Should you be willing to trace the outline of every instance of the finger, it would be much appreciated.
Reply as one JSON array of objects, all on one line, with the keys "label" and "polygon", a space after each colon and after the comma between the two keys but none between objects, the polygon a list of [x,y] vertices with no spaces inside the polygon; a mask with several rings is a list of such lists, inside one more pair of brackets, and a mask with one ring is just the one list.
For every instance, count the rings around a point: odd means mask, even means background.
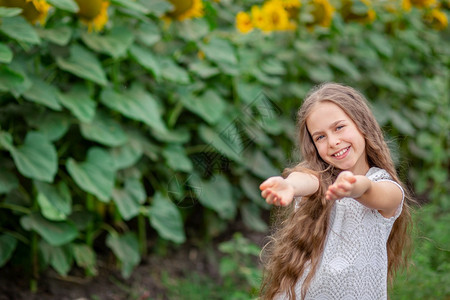
[{"label": "finger", "polygon": [[268,190],[264,190],[261,192],[261,196],[264,198],[266,198],[267,197],[269,193]]},{"label": "finger", "polygon": [[356,177],[352,175],[353,176],[349,176],[345,177],[345,180],[350,183],[352,184],[356,182]]},{"label": "finger", "polygon": [[263,190],[270,187],[274,185],[276,179],[273,177],[270,178],[266,180],[260,185],[260,189]]}]

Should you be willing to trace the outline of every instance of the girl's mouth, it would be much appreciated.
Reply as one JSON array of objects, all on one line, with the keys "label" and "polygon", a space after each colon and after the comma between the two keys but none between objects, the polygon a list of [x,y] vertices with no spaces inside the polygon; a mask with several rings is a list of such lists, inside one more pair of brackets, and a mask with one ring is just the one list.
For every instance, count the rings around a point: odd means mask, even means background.
[{"label": "girl's mouth", "polygon": [[350,146],[349,146],[345,148],[336,153],[332,154],[332,156],[338,159],[344,158],[347,154],[350,148]]}]

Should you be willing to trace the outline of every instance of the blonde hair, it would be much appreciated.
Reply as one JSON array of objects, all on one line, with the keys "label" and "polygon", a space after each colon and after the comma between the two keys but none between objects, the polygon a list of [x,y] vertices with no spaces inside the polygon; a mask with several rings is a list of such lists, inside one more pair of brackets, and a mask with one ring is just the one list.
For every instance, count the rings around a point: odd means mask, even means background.
[{"label": "blonde hair", "polygon": [[[325,193],[329,185],[333,182],[340,171],[322,160],[317,151],[306,125],[306,121],[313,107],[321,102],[326,101],[336,104],[351,118],[365,138],[367,160],[370,167],[375,166],[384,169],[389,173],[393,180],[402,185],[399,179],[387,145],[380,127],[370,109],[364,96],[353,88],[335,83],[325,83],[310,91],[298,112],[297,119],[299,146],[304,160],[294,167],[285,169],[282,176],[286,176],[294,171],[306,172],[316,175],[319,179],[320,185],[318,191],[300,203],[296,210],[290,209],[269,243],[263,248],[263,253],[266,258],[264,274],[261,290],[262,299],[273,299],[277,294],[285,292],[290,299],[295,299],[295,286],[309,264],[310,270],[303,282],[300,298],[304,298],[317,269],[324,248],[330,213],[334,202],[325,200]],[[396,270],[406,265],[410,250],[410,240],[409,229],[412,224],[409,202],[404,200],[402,212],[394,224],[387,242],[388,268],[388,278],[391,283]],[[409,193],[405,193],[406,200],[411,200]]]}]

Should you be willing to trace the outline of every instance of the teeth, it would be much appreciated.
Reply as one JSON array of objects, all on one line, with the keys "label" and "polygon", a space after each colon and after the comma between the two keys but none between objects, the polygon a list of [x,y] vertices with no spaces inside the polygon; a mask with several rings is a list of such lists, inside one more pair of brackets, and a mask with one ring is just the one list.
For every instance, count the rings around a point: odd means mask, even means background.
[{"label": "teeth", "polygon": [[348,147],[344,149],[333,155],[336,157],[342,156],[342,155],[348,151]]}]

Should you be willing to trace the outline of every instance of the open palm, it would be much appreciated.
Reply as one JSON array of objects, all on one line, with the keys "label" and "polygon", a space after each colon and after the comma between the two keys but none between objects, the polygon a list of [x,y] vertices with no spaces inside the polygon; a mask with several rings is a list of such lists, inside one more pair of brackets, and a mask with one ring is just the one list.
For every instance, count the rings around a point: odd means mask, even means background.
[{"label": "open palm", "polygon": [[262,197],[265,198],[267,203],[275,205],[284,206],[288,205],[292,202],[294,195],[294,189],[283,177],[279,176],[274,176],[276,177],[271,177],[265,181],[260,185],[261,193]]}]

